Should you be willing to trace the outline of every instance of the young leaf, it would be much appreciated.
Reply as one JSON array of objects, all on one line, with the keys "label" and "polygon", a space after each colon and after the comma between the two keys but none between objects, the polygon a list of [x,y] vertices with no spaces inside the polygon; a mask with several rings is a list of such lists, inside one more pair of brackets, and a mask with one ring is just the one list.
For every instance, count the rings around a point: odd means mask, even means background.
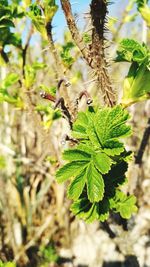
[{"label": "young leaf", "polygon": [[143,63],[148,56],[148,51],[145,45],[142,45],[138,43],[138,42],[133,39],[130,39],[126,38],[128,39],[123,39],[120,43],[117,53],[117,56],[116,61],[126,61],[131,62],[133,61],[139,63]]},{"label": "young leaf", "polygon": [[74,176],[78,175],[87,165],[87,161],[74,161],[69,163],[68,163],[59,169],[56,173],[56,178],[59,183],[61,183]]},{"label": "young leaf", "polygon": [[88,198],[93,204],[93,202],[97,202],[103,199],[104,193],[104,182],[102,176],[96,169],[93,164],[94,163],[90,163],[87,169],[87,192]]},{"label": "young leaf", "polygon": [[103,174],[104,174],[108,173],[111,168],[111,166],[113,162],[110,157],[108,157],[105,153],[97,152],[99,153],[95,153],[95,155],[93,157],[94,164],[97,169]]},{"label": "young leaf", "polygon": [[75,161],[90,161],[91,157],[92,156],[88,153],[84,151],[79,149],[78,147],[77,149],[73,149],[65,150],[63,154],[63,158],[64,160]]},{"label": "young leaf", "polygon": [[116,193],[114,198],[109,200],[110,204],[110,208],[114,209],[117,212],[119,212],[122,218],[129,219],[133,213],[137,212],[137,208],[135,204],[136,202],[136,197],[134,196],[126,196],[122,191],[116,190]]}]

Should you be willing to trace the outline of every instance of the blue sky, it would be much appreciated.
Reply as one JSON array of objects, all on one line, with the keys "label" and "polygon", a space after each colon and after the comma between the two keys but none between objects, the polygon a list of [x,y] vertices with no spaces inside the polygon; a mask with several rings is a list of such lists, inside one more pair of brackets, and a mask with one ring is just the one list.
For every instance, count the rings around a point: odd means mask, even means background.
[{"label": "blue sky", "polygon": [[[66,24],[63,12],[62,13],[61,7],[60,0],[56,0],[57,5],[58,3],[59,9],[55,16],[53,20],[53,24],[54,30],[53,28],[54,35],[54,39],[58,41],[60,41],[63,37],[63,33],[66,27]],[[83,13],[87,11],[88,11],[89,5],[91,2],[91,0],[71,0],[72,10],[73,8],[73,13],[77,13],[80,15],[79,18],[79,24],[81,28],[83,25]],[[128,2],[127,0],[121,1],[123,0],[117,0],[113,2],[115,3],[109,6],[109,15],[112,16],[117,16],[117,18],[120,14],[120,8],[122,11],[123,6]]]}]

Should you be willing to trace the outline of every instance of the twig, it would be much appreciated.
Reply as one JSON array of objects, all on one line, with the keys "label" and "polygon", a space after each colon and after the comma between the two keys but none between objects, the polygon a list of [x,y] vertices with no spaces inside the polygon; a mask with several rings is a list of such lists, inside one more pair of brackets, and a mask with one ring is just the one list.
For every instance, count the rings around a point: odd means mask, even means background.
[{"label": "twig", "polygon": [[[64,98],[63,97],[59,97],[58,99],[50,94],[51,93],[41,92],[40,93],[41,97],[45,99],[49,100],[55,103],[55,105],[54,109],[56,109],[60,104],[61,108],[61,109],[63,113],[68,120],[70,127],[71,129],[72,127],[72,118],[68,108],[66,107]],[[70,84],[67,79],[63,78],[61,79],[60,79],[57,86],[57,90],[59,90],[63,82],[66,84],[64,85],[68,87]]]},{"label": "twig", "polygon": [[72,128],[72,119],[69,111],[65,105],[65,102],[63,97],[59,98],[56,102],[55,107],[56,108],[60,105],[64,115],[67,117],[71,130]]},{"label": "twig", "polygon": [[93,101],[90,96],[88,92],[86,91],[88,90],[86,90],[82,91],[79,95],[79,96],[76,100],[76,102],[77,106],[79,102],[82,98],[84,95],[86,97],[86,101],[87,105],[90,105]]},{"label": "twig", "polygon": [[52,224],[53,216],[54,215],[49,215],[45,220],[44,224],[40,226],[39,230],[36,233],[36,234],[23,248],[15,257],[14,262],[17,262],[23,253],[28,249],[35,244],[36,240],[38,240],[38,238],[40,238],[43,232],[47,229],[50,224],[51,222]]},{"label": "twig", "polygon": [[135,164],[139,164],[140,165],[142,164],[142,160],[144,152],[148,143],[150,135],[150,117],[148,120],[146,129],[145,129],[141,143],[136,157],[135,160]]},{"label": "twig", "polygon": [[[64,75],[65,69],[64,71],[62,63],[57,53],[54,43],[52,35],[52,26],[51,21],[46,24],[46,26],[47,36],[49,41],[51,53],[52,53],[55,63],[56,67],[56,77],[58,81],[60,81],[60,77],[63,77]],[[68,93],[66,89],[67,85],[65,83],[63,86],[64,91],[63,89],[63,95],[65,99],[65,100],[68,105],[71,111],[71,103]]]}]

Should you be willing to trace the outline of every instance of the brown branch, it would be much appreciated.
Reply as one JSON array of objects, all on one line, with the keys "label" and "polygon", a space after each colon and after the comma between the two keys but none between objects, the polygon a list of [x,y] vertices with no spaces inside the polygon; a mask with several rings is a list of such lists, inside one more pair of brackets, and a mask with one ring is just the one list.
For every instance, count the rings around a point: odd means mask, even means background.
[{"label": "brown branch", "polygon": [[139,164],[139,166],[142,162],[143,155],[149,140],[150,134],[150,117],[148,120],[146,129],[145,129],[141,143],[136,157],[135,160],[135,164]]},{"label": "brown branch", "polygon": [[75,43],[81,52],[82,55],[85,60],[89,63],[90,61],[89,54],[89,50],[85,45],[82,37],[79,32],[73,15],[72,12],[71,6],[69,0],[61,0],[61,5],[64,12],[65,16],[68,26],[69,29],[73,39]]},{"label": "brown branch", "polygon": [[91,18],[93,27],[92,30],[92,41],[91,50],[92,60],[91,65],[95,71],[95,73],[97,77],[98,86],[100,86],[100,88],[104,96],[104,101],[106,105],[113,106],[115,103],[115,95],[113,91],[109,76],[107,70],[108,65],[105,56],[105,50],[104,52],[105,42],[104,32],[105,30],[106,16],[108,12],[107,9],[107,4],[105,0],[92,0],[91,5]]}]

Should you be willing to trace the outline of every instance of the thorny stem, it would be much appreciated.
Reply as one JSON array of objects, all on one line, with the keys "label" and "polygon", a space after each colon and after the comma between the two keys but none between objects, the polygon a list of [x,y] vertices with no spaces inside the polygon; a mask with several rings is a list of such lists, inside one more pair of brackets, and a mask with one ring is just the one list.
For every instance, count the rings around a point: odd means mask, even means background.
[{"label": "thorny stem", "polygon": [[113,106],[115,103],[115,98],[114,94],[110,80],[107,70],[107,62],[105,56],[104,46],[105,46],[104,42],[105,40],[104,35],[106,19],[106,16],[108,12],[107,9],[107,4],[105,0],[92,0],[91,5],[91,16],[93,28],[92,29],[92,35],[91,56],[92,60],[91,64],[96,73],[95,73],[97,77],[98,87],[99,85],[104,96],[104,102],[109,106]]},{"label": "thorny stem", "polygon": [[111,106],[115,105],[115,95],[112,88],[108,73],[107,72],[107,63],[105,58],[104,49],[104,33],[105,25],[107,10],[107,3],[103,0],[92,0],[91,5],[91,17],[93,26],[92,29],[92,43],[90,47],[88,49],[85,45],[76,25],[74,17],[72,13],[70,2],[69,0],[61,0],[62,9],[63,9],[70,32],[74,41],[80,50],[83,57],[91,68],[94,70],[95,75],[97,79],[98,89],[99,87],[103,95],[105,104]]}]

